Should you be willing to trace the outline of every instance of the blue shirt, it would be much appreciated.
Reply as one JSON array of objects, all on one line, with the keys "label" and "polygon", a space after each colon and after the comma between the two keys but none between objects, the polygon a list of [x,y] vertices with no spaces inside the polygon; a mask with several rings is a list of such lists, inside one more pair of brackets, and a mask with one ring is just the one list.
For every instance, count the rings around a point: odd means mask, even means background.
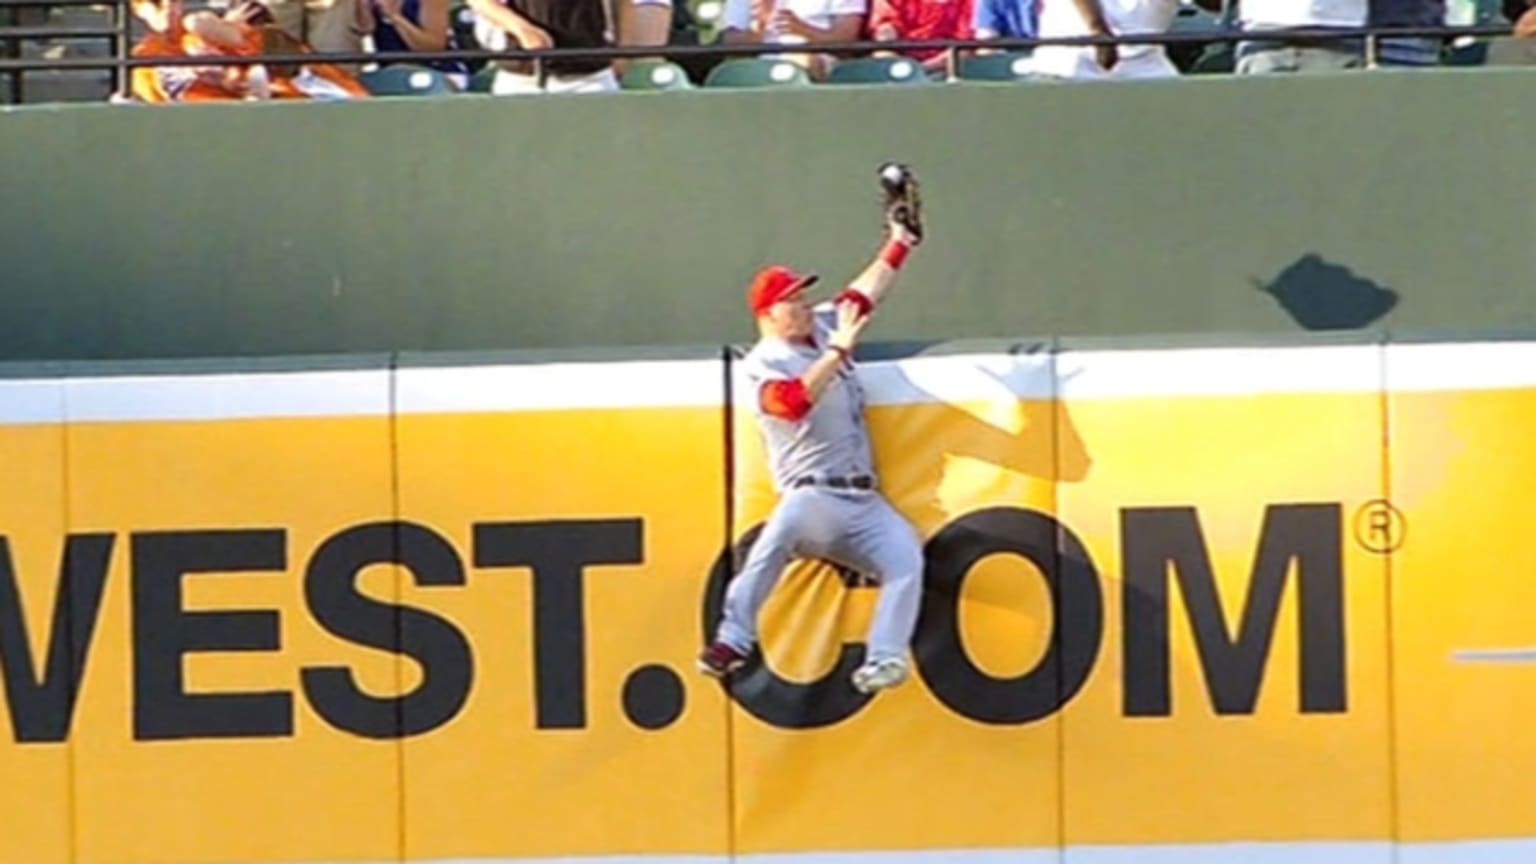
[{"label": "blue shirt", "polygon": [[1001,38],[1034,38],[1038,33],[1038,9],[1035,0],[976,0],[974,23],[975,28],[993,31]]},{"label": "blue shirt", "polygon": [[[413,50],[390,22],[375,9],[374,47],[377,52],[407,52]],[[448,73],[468,74],[470,70],[464,61],[444,60],[424,64]],[[401,16],[417,26],[421,25],[419,0],[405,0],[401,5]],[[458,48],[450,25],[446,49],[451,50]]]}]

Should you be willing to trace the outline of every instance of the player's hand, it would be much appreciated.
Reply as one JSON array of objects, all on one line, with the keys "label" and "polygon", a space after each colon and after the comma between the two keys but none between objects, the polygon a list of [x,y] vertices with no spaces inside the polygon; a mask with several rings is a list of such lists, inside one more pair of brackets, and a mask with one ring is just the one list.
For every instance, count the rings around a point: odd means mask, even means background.
[{"label": "player's hand", "polygon": [[890,238],[903,243],[914,248],[920,244],[921,238],[907,228],[906,224],[895,218],[887,218],[886,222]]},{"label": "player's hand", "polygon": [[833,330],[829,333],[828,340],[829,345],[850,353],[856,344],[860,334],[869,321],[871,316],[862,315],[858,304],[846,300],[836,306],[837,322]]}]

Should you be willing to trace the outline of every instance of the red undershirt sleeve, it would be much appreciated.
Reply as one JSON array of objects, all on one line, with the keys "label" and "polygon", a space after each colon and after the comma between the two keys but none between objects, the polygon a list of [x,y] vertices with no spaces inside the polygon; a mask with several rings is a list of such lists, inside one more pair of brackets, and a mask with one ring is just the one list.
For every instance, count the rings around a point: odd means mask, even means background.
[{"label": "red undershirt sleeve", "polygon": [[791,421],[797,421],[805,417],[811,409],[812,405],[804,383],[798,378],[766,381],[760,388],[759,397],[762,410],[769,415]]}]

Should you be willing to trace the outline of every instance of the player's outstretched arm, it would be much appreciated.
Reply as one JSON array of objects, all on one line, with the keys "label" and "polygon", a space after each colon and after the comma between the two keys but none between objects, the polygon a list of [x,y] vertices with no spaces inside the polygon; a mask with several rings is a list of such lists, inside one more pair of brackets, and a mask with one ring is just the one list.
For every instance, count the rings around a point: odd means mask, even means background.
[{"label": "player's outstretched arm", "polygon": [[909,166],[894,162],[881,165],[878,175],[885,200],[886,239],[876,256],[850,284],[842,299],[849,299],[865,307],[866,312],[881,301],[904,263],[909,252],[922,241],[924,232],[918,181]]},{"label": "player's outstretched arm", "polygon": [[879,251],[859,274],[848,284],[848,291],[862,295],[868,299],[871,306],[878,305],[894,282],[908,255],[919,241],[907,228],[894,220],[888,220],[888,236]]}]

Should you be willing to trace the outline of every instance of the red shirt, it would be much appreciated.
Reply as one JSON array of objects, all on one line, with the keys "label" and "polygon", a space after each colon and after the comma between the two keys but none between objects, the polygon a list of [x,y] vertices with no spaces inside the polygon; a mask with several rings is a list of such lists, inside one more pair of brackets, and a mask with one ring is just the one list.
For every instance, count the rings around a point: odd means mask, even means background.
[{"label": "red shirt", "polygon": [[[973,0],[873,0],[868,26],[869,33],[874,38],[882,26],[887,24],[894,28],[898,40],[950,39],[971,39],[974,32],[973,22],[974,10]],[[922,49],[908,53],[916,59],[926,60],[942,52],[938,49]]]}]

